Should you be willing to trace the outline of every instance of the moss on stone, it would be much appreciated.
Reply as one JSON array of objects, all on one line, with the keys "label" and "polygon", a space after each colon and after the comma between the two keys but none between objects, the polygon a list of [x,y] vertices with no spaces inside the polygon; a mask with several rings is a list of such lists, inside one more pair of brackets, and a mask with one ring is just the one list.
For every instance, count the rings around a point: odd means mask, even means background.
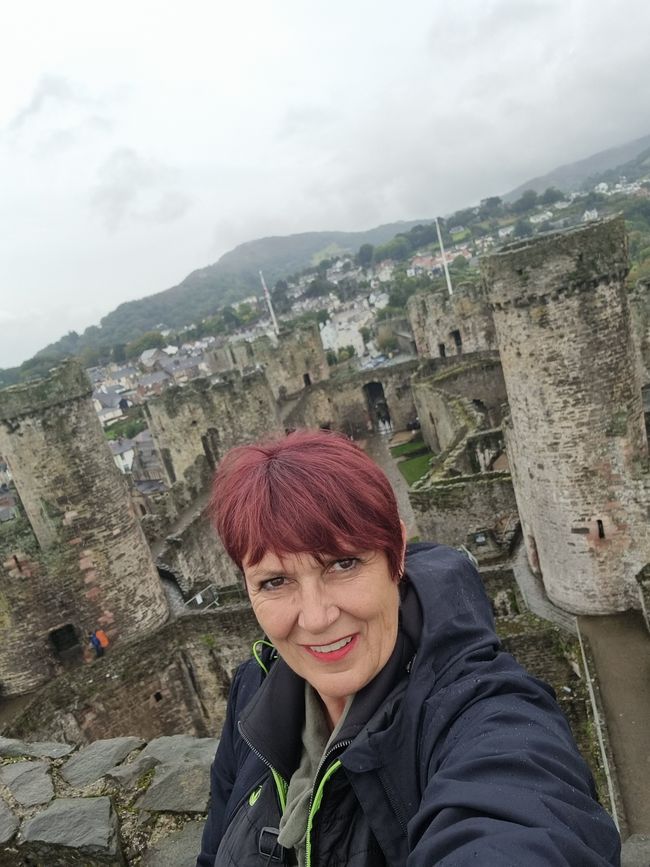
[{"label": "moss on stone", "polygon": [[11,419],[38,412],[61,403],[92,395],[92,386],[83,368],[76,359],[69,359],[51,372],[48,376],[33,382],[13,386],[0,390],[0,419]]}]

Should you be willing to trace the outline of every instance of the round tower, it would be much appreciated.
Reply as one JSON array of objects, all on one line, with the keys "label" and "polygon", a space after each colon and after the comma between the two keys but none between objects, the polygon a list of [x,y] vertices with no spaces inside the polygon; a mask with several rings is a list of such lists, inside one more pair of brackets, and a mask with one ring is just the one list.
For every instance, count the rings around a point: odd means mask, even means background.
[{"label": "round tower", "polygon": [[482,275],[493,315],[510,408],[508,451],[530,565],[542,578],[550,600],[574,613],[604,614],[638,605],[635,577],[650,559],[645,509],[640,503],[639,491],[647,460],[647,443],[625,282],[628,269],[624,219],[620,217],[589,224],[567,232],[550,234],[509,245],[482,261]]},{"label": "round tower", "polygon": [[124,478],[115,465],[91,400],[92,388],[86,374],[76,362],[69,361],[41,381],[0,390],[0,454],[7,460],[23,508],[20,515],[0,529],[0,680],[6,694],[26,692],[50,677],[87,646],[89,633],[101,626],[113,642],[147,634],[165,622],[168,612],[166,598],[145,539],[133,509]]}]

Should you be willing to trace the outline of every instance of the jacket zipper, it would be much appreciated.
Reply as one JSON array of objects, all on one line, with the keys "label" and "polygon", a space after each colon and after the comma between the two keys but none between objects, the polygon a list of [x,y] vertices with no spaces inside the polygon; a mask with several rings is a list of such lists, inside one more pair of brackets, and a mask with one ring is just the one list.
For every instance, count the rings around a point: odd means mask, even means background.
[{"label": "jacket zipper", "polygon": [[239,720],[238,725],[239,735],[249,748],[270,770],[274,781],[280,806],[281,815],[283,815],[286,807],[286,795],[288,787],[288,783],[284,779],[271,764],[251,743],[244,734]]},{"label": "jacket zipper", "polygon": [[[332,776],[341,766],[341,761],[337,759],[327,768],[321,780],[312,792],[310,800],[306,833],[305,867],[311,867],[312,853],[312,846],[311,835],[313,827],[313,822],[321,804],[325,785]],[[336,743],[322,758],[318,768],[315,780],[317,780],[322,769],[328,759],[335,753],[348,747],[353,742],[350,740]]]}]

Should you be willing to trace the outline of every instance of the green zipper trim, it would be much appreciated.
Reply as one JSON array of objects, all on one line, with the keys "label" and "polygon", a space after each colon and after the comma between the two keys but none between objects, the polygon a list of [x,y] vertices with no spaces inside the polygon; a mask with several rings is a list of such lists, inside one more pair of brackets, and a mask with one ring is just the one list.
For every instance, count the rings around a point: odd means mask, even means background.
[{"label": "green zipper trim", "polygon": [[271,770],[276,787],[281,809],[281,814],[284,814],[286,807],[286,795],[288,787],[288,783],[284,779],[275,769],[271,768]]},{"label": "green zipper trim", "polygon": [[250,793],[249,797],[248,802],[250,806],[253,806],[259,798],[262,790],[262,786],[259,786]]},{"label": "green zipper trim", "polygon": [[320,807],[322,801],[325,785],[331,777],[341,766],[341,761],[336,759],[328,768],[322,778],[315,794],[308,818],[306,836],[305,867],[311,867],[311,835],[314,818]]},{"label": "green zipper trim", "polygon": [[271,642],[261,639],[254,642],[252,646],[252,654],[260,667],[264,672],[265,675],[268,675],[269,671],[265,664],[263,662],[260,656],[260,651],[258,650],[258,646],[264,646],[274,648],[274,646]]}]

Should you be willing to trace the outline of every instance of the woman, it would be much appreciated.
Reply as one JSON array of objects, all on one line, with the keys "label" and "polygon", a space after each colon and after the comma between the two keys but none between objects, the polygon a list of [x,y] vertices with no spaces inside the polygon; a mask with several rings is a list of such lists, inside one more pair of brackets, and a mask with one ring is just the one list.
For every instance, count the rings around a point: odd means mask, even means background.
[{"label": "woman", "polygon": [[268,640],[235,674],[223,731],[212,772],[211,804],[197,867],[287,864],[334,867],[468,865],[475,867],[592,867],[619,864],[619,837],[611,819],[596,801],[592,779],[549,688],[523,671],[511,656],[500,651],[480,577],[467,558],[451,548],[432,544],[407,545],[393,492],[383,472],[355,445],[333,433],[304,431],[276,441],[233,449],[220,464],[214,483],[213,507],[216,528],[230,557],[242,570],[254,613]]}]

